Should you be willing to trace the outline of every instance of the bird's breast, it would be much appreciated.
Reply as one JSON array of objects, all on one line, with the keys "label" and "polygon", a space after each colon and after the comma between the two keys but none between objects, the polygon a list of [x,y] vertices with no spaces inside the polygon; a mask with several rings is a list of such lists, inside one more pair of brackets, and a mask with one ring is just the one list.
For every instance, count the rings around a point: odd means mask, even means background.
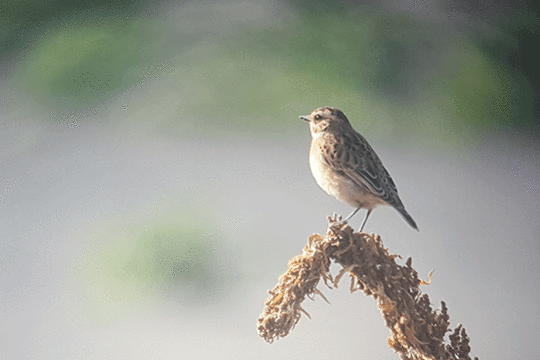
[{"label": "bird's breast", "polygon": [[386,203],[385,202],[351,179],[345,172],[335,169],[324,161],[322,153],[316,142],[312,142],[310,151],[309,162],[311,171],[318,185],[328,194],[354,207],[373,208],[377,205]]}]

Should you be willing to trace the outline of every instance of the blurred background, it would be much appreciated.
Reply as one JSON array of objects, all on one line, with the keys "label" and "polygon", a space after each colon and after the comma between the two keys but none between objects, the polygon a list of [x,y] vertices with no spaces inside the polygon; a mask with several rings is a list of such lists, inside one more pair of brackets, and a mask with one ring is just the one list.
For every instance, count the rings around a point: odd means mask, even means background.
[{"label": "blurred background", "polygon": [[[370,141],[397,184],[402,200],[421,230],[413,231],[392,208],[377,208],[364,230],[379,233],[390,252],[411,258],[422,279],[434,270],[433,284],[423,287],[436,309],[446,300],[452,328],[462,323],[471,339],[472,355],[485,359],[539,359],[540,351],[539,205],[540,201],[539,51],[540,21],[535,1],[518,1],[285,1],[110,1],[2,1],[0,16],[0,329],[0,359],[259,359],[398,358],[387,346],[388,332],[373,300],[349,291],[347,278],[334,291],[318,285],[332,305],[318,297],[303,304],[313,319],[304,316],[288,336],[269,345],[257,336],[256,322],[268,293],[293,256],[300,253],[310,234],[326,232],[326,215],[351,213],[352,209],[325,194],[312,179],[307,160],[310,137],[307,125],[297,118],[323,105],[344,110],[354,127]],[[357,229],[364,215],[363,211],[350,222]]]}]

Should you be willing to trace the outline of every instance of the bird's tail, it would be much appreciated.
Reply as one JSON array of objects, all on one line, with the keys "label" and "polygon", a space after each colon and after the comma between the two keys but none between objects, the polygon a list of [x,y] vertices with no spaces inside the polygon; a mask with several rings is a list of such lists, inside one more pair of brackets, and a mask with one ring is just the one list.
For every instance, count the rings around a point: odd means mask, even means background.
[{"label": "bird's tail", "polygon": [[414,229],[418,231],[419,231],[418,227],[417,227],[416,223],[413,219],[408,213],[403,206],[399,208],[396,208],[400,213],[409,225]]}]

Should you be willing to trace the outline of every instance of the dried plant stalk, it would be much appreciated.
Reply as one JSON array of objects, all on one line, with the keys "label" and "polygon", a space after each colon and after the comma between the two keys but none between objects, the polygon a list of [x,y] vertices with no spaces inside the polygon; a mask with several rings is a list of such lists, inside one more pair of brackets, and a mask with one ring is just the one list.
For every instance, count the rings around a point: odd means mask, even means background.
[{"label": "dried plant stalk", "polygon": [[[400,256],[389,254],[378,235],[362,233],[355,233],[349,225],[341,222],[341,216],[328,217],[329,224],[326,236],[317,234],[311,235],[302,253],[289,261],[287,272],[280,277],[278,283],[270,293],[258,322],[258,333],[267,343],[286,336],[299,320],[302,312],[307,313],[300,307],[306,296],[311,297],[315,294],[323,295],[316,287],[322,277],[324,283],[336,285],[347,272],[351,278],[351,291],[361,290],[364,294],[372,296],[377,302],[387,326],[392,331],[387,343],[404,359],[470,359],[469,339],[460,324],[450,336],[450,344],[445,344],[444,337],[449,330],[449,318],[444,301],[440,310],[435,311],[431,308],[429,298],[419,290],[419,286],[429,283],[418,278],[418,274],[411,266],[412,262],[409,257],[404,266],[396,264],[395,258]],[[332,260],[343,267],[334,280],[328,270]]]}]

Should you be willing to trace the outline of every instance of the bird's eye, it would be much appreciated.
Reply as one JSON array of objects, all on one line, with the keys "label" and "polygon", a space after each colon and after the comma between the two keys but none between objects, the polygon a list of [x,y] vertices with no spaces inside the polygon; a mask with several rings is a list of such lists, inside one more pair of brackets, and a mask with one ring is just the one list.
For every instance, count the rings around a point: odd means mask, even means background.
[{"label": "bird's eye", "polygon": [[315,115],[314,119],[316,120],[320,120],[321,118],[322,117],[318,114],[316,115]]}]

